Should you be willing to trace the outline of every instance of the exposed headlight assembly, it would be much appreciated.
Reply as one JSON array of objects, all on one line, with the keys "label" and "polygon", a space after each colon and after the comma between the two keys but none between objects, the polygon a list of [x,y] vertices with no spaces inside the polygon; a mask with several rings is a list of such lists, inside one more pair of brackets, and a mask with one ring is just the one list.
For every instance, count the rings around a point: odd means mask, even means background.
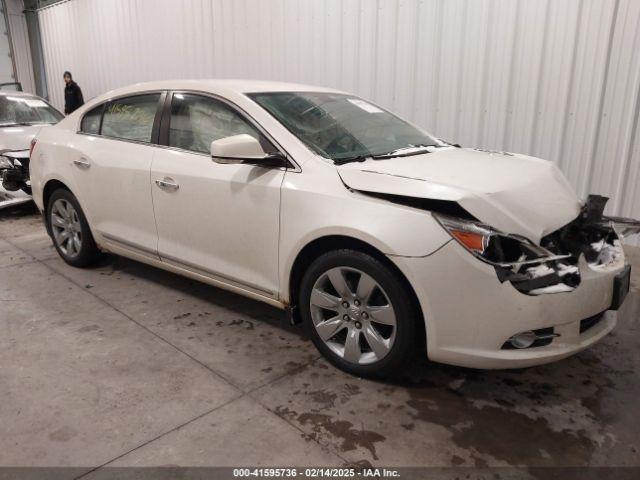
[{"label": "exposed headlight assembly", "polygon": [[563,227],[545,236],[538,245],[519,235],[506,234],[478,221],[432,212],[433,216],[455,240],[478,259],[494,266],[499,282],[509,281],[520,292],[530,295],[571,292],[581,283],[579,260],[582,256],[592,270],[616,270],[624,266],[624,255],[620,239],[622,235],[640,233],[640,221],[618,217],[606,217],[602,215],[607,198],[590,195],[577,218]]},{"label": "exposed headlight assembly", "polygon": [[0,169],[9,169],[14,168],[14,165],[12,160],[6,156],[0,155]]},{"label": "exposed headlight assembly", "polygon": [[516,235],[503,233],[487,225],[480,222],[433,213],[433,216],[450,235],[467,250],[482,261],[492,265],[506,268],[547,262],[569,258],[570,254],[557,255],[543,247],[537,245],[524,237]]}]

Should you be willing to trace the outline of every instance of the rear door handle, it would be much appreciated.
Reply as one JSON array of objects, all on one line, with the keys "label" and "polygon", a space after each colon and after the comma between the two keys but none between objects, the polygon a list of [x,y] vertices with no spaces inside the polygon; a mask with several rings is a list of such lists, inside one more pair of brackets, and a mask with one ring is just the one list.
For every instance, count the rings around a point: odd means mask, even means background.
[{"label": "rear door handle", "polygon": [[91,164],[90,163],[86,158],[82,157],[81,158],[73,161],[74,164],[78,167],[82,169],[86,169],[90,168]]},{"label": "rear door handle", "polygon": [[159,180],[155,180],[155,182],[158,186],[159,187],[165,190],[174,191],[178,190],[179,186],[174,180],[168,177],[163,178],[165,179]]}]

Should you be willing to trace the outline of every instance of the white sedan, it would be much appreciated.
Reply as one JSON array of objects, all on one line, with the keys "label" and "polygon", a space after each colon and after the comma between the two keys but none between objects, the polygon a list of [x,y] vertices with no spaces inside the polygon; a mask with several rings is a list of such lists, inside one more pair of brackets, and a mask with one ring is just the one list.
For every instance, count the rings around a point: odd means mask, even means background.
[{"label": "white sedan", "polygon": [[[464,148],[444,142],[382,108],[354,95],[326,88],[271,82],[210,80],[143,83],[108,92],[37,135],[31,163],[33,194],[59,255],[72,266],[85,267],[95,262],[101,252],[111,252],[188,276],[288,310],[293,322],[302,322],[318,349],[337,367],[361,376],[386,376],[421,351],[434,361],[477,368],[525,367],[563,358],[597,342],[615,327],[617,310],[629,288],[629,272],[613,220],[601,215],[607,198],[592,196],[580,202],[561,172],[548,161],[517,154]],[[615,221],[629,232],[638,224]]]},{"label": "white sedan", "polygon": [[0,177],[2,185],[7,191],[23,190],[27,194],[31,193],[29,174],[29,150],[31,141],[41,128],[51,126],[64,118],[62,114],[40,97],[19,91],[4,91],[0,92]]}]

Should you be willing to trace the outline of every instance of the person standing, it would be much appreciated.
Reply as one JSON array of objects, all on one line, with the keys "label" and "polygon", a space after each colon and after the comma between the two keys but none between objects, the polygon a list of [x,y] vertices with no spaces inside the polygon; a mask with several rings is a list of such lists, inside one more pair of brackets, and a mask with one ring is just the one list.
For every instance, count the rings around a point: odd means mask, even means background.
[{"label": "person standing", "polygon": [[65,83],[65,113],[66,115],[70,114],[78,108],[84,104],[82,92],[80,88],[77,83],[73,81],[71,73],[69,71],[65,71],[63,75]]}]

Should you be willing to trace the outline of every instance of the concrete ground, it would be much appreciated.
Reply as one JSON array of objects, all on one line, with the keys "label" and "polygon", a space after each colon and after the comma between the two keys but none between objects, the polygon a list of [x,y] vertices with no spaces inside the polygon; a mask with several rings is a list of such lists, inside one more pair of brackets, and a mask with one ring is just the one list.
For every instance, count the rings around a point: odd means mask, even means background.
[{"label": "concrete ground", "polygon": [[596,347],[558,363],[519,371],[477,371],[420,362],[394,383],[367,381],[344,374],[327,364],[297,328],[289,326],[281,311],[221,290],[112,255],[96,268],[82,270],[69,267],[58,258],[32,205],[0,211],[0,466],[82,466],[88,470],[100,466],[210,465],[243,466],[270,465],[493,466],[533,466],[640,465],[640,378],[639,295],[634,292],[626,302],[618,328]]}]

